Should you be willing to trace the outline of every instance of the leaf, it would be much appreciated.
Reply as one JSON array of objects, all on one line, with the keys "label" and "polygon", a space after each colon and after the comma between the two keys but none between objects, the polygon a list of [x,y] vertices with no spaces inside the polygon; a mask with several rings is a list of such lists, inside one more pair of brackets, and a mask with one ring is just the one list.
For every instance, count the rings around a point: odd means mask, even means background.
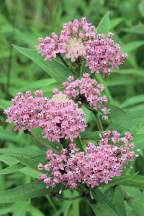
[{"label": "leaf", "polygon": [[14,165],[0,170],[0,175],[6,174],[10,174],[15,172],[24,167],[22,164],[19,163]]},{"label": "leaf", "polygon": [[26,175],[36,179],[39,179],[40,172],[37,170],[33,169],[30,167],[26,167],[22,168],[18,171]]},{"label": "leaf", "polygon": [[134,68],[136,69],[130,68],[132,69],[125,69],[121,70],[123,69],[119,70],[114,70],[115,73],[120,74],[127,75],[132,74],[137,76],[144,77],[144,71],[139,68]]},{"label": "leaf", "polygon": [[106,35],[109,31],[110,29],[110,25],[109,12],[107,12],[100,22],[97,27],[97,33],[102,33]]},{"label": "leaf", "polygon": [[0,128],[0,140],[3,140],[12,142],[17,143],[23,145],[25,144],[25,140],[22,139],[17,135],[13,132],[14,133],[9,132],[11,131],[5,130],[1,127]]},{"label": "leaf", "polygon": [[144,0],[143,0],[139,3],[138,8],[140,12],[142,17],[144,17]]},{"label": "leaf", "polygon": [[49,86],[53,86],[53,89],[55,85],[56,87],[57,81],[56,83],[55,79],[50,78],[48,79],[44,79],[36,81],[29,83],[26,84],[28,85],[24,85],[26,86],[19,89],[15,89],[15,92],[24,92],[28,90],[35,90],[40,89],[44,87],[47,88],[45,87],[49,88]]},{"label": "leaf", "polygon": [[45,154],[45,151],[41,150],[34,149],[30,148],[18,148],[12,147],[14,148],[1,148],[0,150],[0,154],[5,154],[10,156],[25,157],[30,157],[30,158],[32,157],[41,156]]},{"label": "leaf", "polygon": [[124,18],[120,17],[121,18],[115,18],[110,20],[110,25],[111,29],[113,29],[117,26],[122,22],[124,21]]},{"label": "leaf", "polygon": [[43,183],[39,182],[34,182],[32,183],[27,184],[20,186],[19,186],[13,189],[9,189],[4,191],[0,191],[0,203],[13,203],[22,200],[32,199],[33,198],[42,196],[47,194],[48,193],[48,189],[46,189],[45,185]]},{"label": "leaf", "polygon": [[[78,213],[80,213],[79,210],[79,205],[80,201],[78,198],[76,201],[75,199],[72,203],[72,208],[71,212],[72,210],[72,215],[77,216],[81,215]],[[74,196],[78,196],[79,195],[77,191],[75,191],[73,195]]]},{"label": "leaf", "polygon": [[5,155],[0,155],[0,161],[1,161],[10,166],[14,165],[18,163],[18,160],[12,157]]},{"label": "leaf", "polygon": [[66,81],[68,76],[72,75],[72,73],[63,65],[54,60],[52,61],[44,61],[44,60],[37,52],[37,50],[34,50],[13,45],[15,49],[16,49],[21,53],[32,60],[35,63],[48,74],[48,75],[52,77],[59,82],[63,82]]},{"label": "leaf", "polygon": [[2,99],[0,99],[0,109],[4,110],[10,106],[11,106],[11,103],[9,101]]},{"label": "leaf", "polygon": [[1,206],[0,211],[0,215],[2,215],[3,216],[8,214],[9,213],[13,212],[15,208],[15,205],[11,205],[13,206],[2,208]]},{"label": "leaf", "polygon": [[128,186],[135,187],[143,188],[144,186],[144,176],[136,175],[129,175],[125,176],[116,177],[111,181],[110,181],[108,185],[105,185],[105,187],[109,187],[109,186],[117,184],[122,185]]},{"label": "leaf", "polygon": [[95,140],[100,139],[101,132],[99,131],[93,131],[95,132],[91,131],[93,132],[86,131],[86,132],[81,133],[81,140],[85,139],[83,140],[87,139],[86,140],[92,139],[90,140],[94,139]]},{"label": "leaf", "polygon": [[143,163],[144,165],[144,156],[141,156],[141,155],[135,159],[135,165],[136,173],[137,171],[140,175],[144,175],[144,168]]},{"label": "leaf", "polygon": [[144,95],[137,95],[129,98],[120,105],[120,108],[126,108],[126,107],[134,105],[139,103],[143,103],[144,101]]},{"label": "leaf", "polygon": [[135,198],[137,199],[133,198],[135,199],[131,199],[128,203],[130,207],[131,207],[133,212],[134,212],[134,215],[139,216],[143,216],[144,214],[144,197],[143,199]]},{"label": "leaf", "polygon": [[120,186],[116,186],[118,187],[112,188],[112,187],[107,190],[107,192],[106,190],[104,194],[110,201],[113,205],[119,214],[121,216],[126,216],[126,212],[124,204],[124,194]]},{"label": "leaf", "polygon": [[20,201],[16,203],[14,213],[13,211],[13,216],[26,216],[26,212],[28,208],[28,204],[29,205],[27,201]]},{"label": "leaf", "polygon": [[122,49],[124,53],[125,52],[131,51],[140,47],[143,45],[144,45],[144,41],[140,40],[141,41],[136,41],[128,43],[129,44],[122,45]]},{"label": "leaf", "polygon": [[30,208],[30,214],[33,216],[44,216],[44,215],[40,210],[35,207],[31,205]]},{"label": "leaf", "polygon": [[143,35],[144,33],[144,25],[143,24],[139,24],[139,25],[134,26],[130,28],[126,28],[122,29],[124,31],[130,33],[138,34]]},{"label": "leaf", "polygon": [[95,189],[97,190],[93,190],[93,194],[95,199],[96,199],[96,204],[92,204],[90,205],[92,209],[96,216],[117,216],[119,215],[117,211],[116,211],[111,203],[104,195],[99,189]]},{"label": "leaf", "polygon": [[109,125],[107,129],[113,130],[117,130],[121,132],[122,132],[131,128],[130,125],[131,127],[130,120],[131,120],[127,114],[126,112],[125,112],[121,109],[115,106],[110,106],[111,112],[111,117],[112,123]]}]

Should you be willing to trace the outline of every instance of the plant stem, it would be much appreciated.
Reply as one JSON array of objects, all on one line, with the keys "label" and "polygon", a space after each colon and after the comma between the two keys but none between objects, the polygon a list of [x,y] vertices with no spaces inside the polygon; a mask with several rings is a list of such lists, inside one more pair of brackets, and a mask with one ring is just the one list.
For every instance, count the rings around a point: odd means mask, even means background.
[{"label": "plant stem", "polygon": [[59,55],[58,55],[61,60],[66,67],[74,74],[74,70],[73,72],[72,70],[65,60],[64,59],[60,53]]},{"label": "plant stem", "polygon": [[66,200],[75,200],[83,197],[85,195],[81,195],[73,197],[62,197],[56,194],[55,197],[59,198],[57,199]]},{"label": "plant stem", "polygon": [[54,203],[51,198],[47,195],[46,197],[49,203],[54,210],[55,211],[57,211],[57,209]]},{"label": "plant stem", "polygon": [[97,114],[97,111],[88,107],[88,109],[90,109],[94,114],[96,118],[96,120],[97,126],[100,131],[103,131],[103,126],[100,118]]},{"label": "plant stem", "polygon": [[103,126],[100,118],[97,114],[96,118],[96,122],[99,130],[102,131],[103,131]]},{"label": "plant stem", "polygon": [[103,84],[104,86],[104,90],[106,95],[108,99],[112,106],[113,104],[114,106],[114,102],[110,92],[104,80],[104,78],[103,80],[100,74],[95,74],[95,76],[99,83]]},{"label": "plant stem", "polygon": [[31,132],[28,133],[35,139],[33,140],[35,140],[43,145],[48,149],[52,149],[55,153],[59,154],[60,152],[57,150],[51,147],[51,145],[47,144],[40,139],[36,136],[34,136],[36,135]]},{"label": "plant stem", "polygon": [[124,201],[125,199],[128,203],[132,198],[125,189],[121,186],[120,187],[124,195]]}]

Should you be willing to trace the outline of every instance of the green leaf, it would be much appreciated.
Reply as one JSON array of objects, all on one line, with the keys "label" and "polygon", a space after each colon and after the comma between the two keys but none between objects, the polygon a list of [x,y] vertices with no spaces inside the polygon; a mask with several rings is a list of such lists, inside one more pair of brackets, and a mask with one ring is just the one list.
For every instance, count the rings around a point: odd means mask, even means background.
[{"label": "green leaf", "polygon": [[96,204],[92,204],[90,205],[92,209],[96,216],[119,216],[118,212],[114,209],[114,206],[112,204],[104,195],[99,189],[95,189],[97,190],[93,191],[94,198],[96,199]]},{"label": "green leaf", "polygon": [[144,77],[144,71],[139,68],[134,68],[136,69],[130,68],[132,69],[125,69],[121,70],[123,69],[119,70],[114,70],[115,73],[125,75],[129,75],[130,74],[142,77]]},{"label": "green leaf", "polygon": [[143,24],[140,24],[133,27],[129,28],[124,28],[123,31],[130,33],[138,34],[143,35],[144,33],[144,28]]},{"label": "green leaf", "polygon": [[15,49],[16,49],[21,53],[32,60],[35,63],[47,73],[48,75],[52,77],[59,82],[61,82],[66,81],[68,76],[72,75],[72,74],[63,64],[59,63],[56,61],[55,60],[51,61],[44,61],[44,60],[37,52],[37,50],[34,50],[13,45]]},{"label": "green leaf", "polygon": [[120,186],[118,186],[114,188],[112,187],[105,192],[104,195],[105,195],[107,199],[109,199],[111,203],[112,203],[115,208],[118,213],[119,211],[119,215],[122,216],[126,216],[126,212],[124,204],[124,194]]},{"label": "green leaf", "polygon": [[128,203],[130,207],[131,207],[134,214],[134,215],[139,216],[143,216],[144,214],[144,197],[143,199],[135,198],[137,199],[134,198],[132,199],[130,199],[130,201]]},{"label": "green leaf", "polygon": [[111,118],[112,122],[108,127],[108,129],[113,130],[117,130],[121,132],[125,131],[125,130],[129,129],[130,125],[131,125],[130,122],[131,119],[129,117],[126,112],[125,112],[121,109],[115,106],[110,106],[111,112]]},{"label": "green leaf", "polygon": [[139,3],[138,8],[140,12],[142,17],[144,17],[144,0],[143,0]]},{"label": "green leaf", "polygon": [[86,132],[81,133],[81,140],[91,140],[89,139],[94,140],[92,139],[96,140],[101,138],[100,137],[101,132],[99,131],[93,131],[95,132],[91,131],[93,132],[86,131]]},{"label": "green leaf", "polygon": [[106,34],[108,33],[110,29],[110,25],[109,12],[107,12],[100,22],[97,27],[97,33],[101,33]]},{"label": "green leaf", "polygon": [[15,205],[11,205],[13,206],[2,208],[1,206],[0,211],[0,215],[2,215],[3,216],[8,214],[9,213],[13,212],[15,208]]},{"label": "green leaf", "polygon": [[120,17],[116,18],[110,20],[110,25],[111,29],[113,29],[120,24],[120,23],[124,21],[124,18]]},{"label": "green leaf", "polygon": [[110,181],[108,185],[105,185],[105,187],[109,187],[109,186],[117,184],[122,185],[128,186],[135,187],[143,188],[144,186],[144,176],[136,175],[131,176],[133,175],[127,175],[129,176],[124,176],[116,177],[111,181]]},{"label": "green leaf", "polygon": [[0,170],[0,175],[6,174],[10,174],[15,172],[24,167],[22,164],[19,163],[14,165]]},{"label": "green leaf", "polygon": [[35,207],[31,205],[29,209],[30,214],[33,216],[45,216],[40,210]]},{"label": "green leaf", "polygon": [[4,130],[1,126],[0,128],[0,140],[3,140],[12,142],[17,143],[21,145],[24,145],[25,144],[25,140],[22,139],[17,135],[13,132],[13,133],[7,130]]},{"label": "green leaf", "polygon": [[45,153],[45,151],[36,149],[28,148],[18,148],[12,147],[14,148],[1,148],[0,150],[0,154],[4,154],[15,157],[15,156],[20,157],[28,157],[32,158],[30,157],[43,156]]},{"label": "green leaf", "polygon": [[[77,216],[81,215],[78,213],[80,213],[79,210],[79,205],[80,201],[78,198],[76,201],[75,199],[72,203],[72,215]],[[73,195],[74,196],[78,196],[79,195],[77,191],[75,191]]]},{"label": "green leaf", "polygon": [[144,175],[144,168],[143,163],[144,165],[144,156],[141,156],[141,155],[135,159],[135,165],[136,173],[137,171],[140,175]]},{"label": "green leaf", "polygon": [[18,171],[26,175],[36,179],[39,179],[40,172],[39,171],[34,169],[30,167],[26,167],[22,168]]},{"label": "green leaf", "polygon": [[129,98],[120,105],[120,108],[126,108],[126,107],[134,105],[139,103],[143,103],[144,101],[144,95],[136,95],[138,96],[134,96]]},{"label": "green leaf", "polygon": [[45,88],[47,87],[48,88],[52,86],[54,89],[54,85],[55,87],[57,83],[55,79],[50,78],[48,79],[44,79],[36,81],[29,83],[26,84],[28,85],[24,85],[26,86],[19,89],[15,89],[15,92],[24,92],[28,90],[35,90]]},{"label": "green leaf", "polygon": [[0,191],[0,203],[13,203],[22,200],[32,199],[33,198],[42,196],[47,194],[48,193],[48,189],[46,189],[45,185],[43,183],[39,182],[34,182],[32,183],[27,184],[20,186],[19,186],[13,189],[9,189],[4,191]]},{"label": "green leaf", "polygon": [[18,163],[18,160],[12,157],[5,155],[0,155],[0,161],[1,161],[10,166],[14,165]]},{"label": "green leaf", "polygon": [[144,45],[144,41],[140,40],[141,41],[136,41],[128,43],[129,44],[122,45],[122,49],[124,53],[125,52],[131,51],[140,47],[143,45]]},{"label": "green leaf", "polygon": [[3,109],[1,110],[7,109],[10,105],[11,107],[11,103],[9,101],[2,99],[0,99],[0,109]]},{"label": "green leaf", "polygon": [[14,213],[13,211],[13,216],[26,216],[27,208],[28,210],[28,205],[29,205],[27,201],[20,201],[16,203]]}]

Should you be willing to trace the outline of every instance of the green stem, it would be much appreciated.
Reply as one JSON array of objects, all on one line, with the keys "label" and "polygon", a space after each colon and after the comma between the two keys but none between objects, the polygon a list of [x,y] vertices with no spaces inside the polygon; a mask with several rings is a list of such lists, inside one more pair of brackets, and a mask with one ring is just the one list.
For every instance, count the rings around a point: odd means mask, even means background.
[{"label": "green stem", "polygon": [[56,194],[55,197],[59,198],[57,199],[66,200],[75,200],[83,197],[84,195],[83,194],[78,196],[72,197],[62,197]]},{"label": "green stem", "polygon": [[58,56],[65,66],[74,74],[74,70],[73,72],[72,70],[65,60],[64,59],[60,53]]},{"label": "green stem", "polygon": [[114,105],[114,102],[110,92],[107,86],[105,81],[104,80],[101,76],[100,74],[96,73],[95,76],[98,82],[104,85],[104,90],[107,97],[111,105]]},{"label": "green stem", "polygon": [[35,140],[43,145],[48,149],[52,149],[55,153],[59,154],[60,152],[57,150],[51,147],[51,145],[47,144],[40,139],[36,136],[34,136],[36,135],[31,132],[28,133],[35,139],[33,140]]},{"label": "green stem", "polygon": [[47,195],[46,197],[49,203],[55,212],[56,210],[57,212],[57,209],[54,203],[51,198]]},{"label": "green stem", "polygon": [[102,131],[103,131],[103,126],[100,118],[97,114],[96,118],[96,122],[99,130]]},{"label": "green stem", "polygon": [[96,123],[99,131],[103,131],[103,127],[100,117],[99,118],[98,114],[96,110],[91,108],[87,106],[87,108],[93,112],[96,118]]}]

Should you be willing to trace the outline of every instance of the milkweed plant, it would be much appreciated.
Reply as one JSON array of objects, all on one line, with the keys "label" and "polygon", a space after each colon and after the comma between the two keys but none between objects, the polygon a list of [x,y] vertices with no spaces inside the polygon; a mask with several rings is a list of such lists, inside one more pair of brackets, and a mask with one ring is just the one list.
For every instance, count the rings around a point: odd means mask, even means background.
[{"label": "milkweed plant", "polygon": [[[77,191],[78,196],[67,198],[72,200],[80,198],[87,199],[91,203],[96,203],[99,198],[97,191],[103,191],[104,186],[115,187],[115,180],[126,175],[136,154],[132,135],[129,131],[125,130],[118,131],[118,129],[110,126],[112,111],[112,101],[105,83],[105,79],[110,79],[114,68],[118,70],[119,67],[128,57],[127,53],[123,53],[119,44],[113,39],[114,35],[111,31],[105,34],[97,32],[96,27],[88,23],[86,18],[84,17],[79,20],[77,19],[64,24],[59,35],[54,32],[49,36],[38,38],[38,43],[35,53],[46,63],[57,64],[64,69],[64,78],[57,87],[57,85],[53,89],[49,97],[43,96],[43,90],[36,90],[34,95],[30,90],[24,93],[18,92],[15,98],[11,100],[12,105],[4,111],[8,123],[14,123],[14,131],[22,131],[26,134],[39,141],[40,145],[44,145],[45,151],[45,156],[37,162],[37,168],[39,172],[39,183],[42,187],[50,196],[63,199],[67,199],[63,194],[65,190]],[[91,116],[91,120],[96,123],[93,129],[88,121],[88,116]],[[33,128],[40,133],[38,137],[33,133]],[[58,70],[58,76],[61,76]]]}]

